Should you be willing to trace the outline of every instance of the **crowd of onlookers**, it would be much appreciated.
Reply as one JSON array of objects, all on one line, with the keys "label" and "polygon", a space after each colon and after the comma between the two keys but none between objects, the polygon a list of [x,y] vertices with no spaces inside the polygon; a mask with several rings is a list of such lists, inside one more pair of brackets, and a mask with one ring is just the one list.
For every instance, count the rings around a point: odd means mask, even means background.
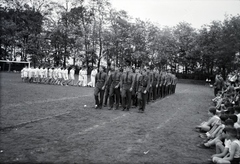
[{"label": "crowd of onlookers", "polygon": [[239,164],[240,158],[240,100],[239,95],[240,97],[240,77],[238,72],[234,71],[227,76],[226,80],[224,80],[221,74],[217,74],[215,78],[215,82],[213,85],[215,98],[211,99],[214,105],[208,109],[209,118],[206,122],[202,122],[200,125],[196,126],[197,131],[200,132],[199,137],[203,138],[203,142],[196,146],[203,148],[209,149],[210,148],[215,148],[215,154],[213,154],[209,160],[210,163],[222,163],[226,164],[228,163],[235,164]]}]

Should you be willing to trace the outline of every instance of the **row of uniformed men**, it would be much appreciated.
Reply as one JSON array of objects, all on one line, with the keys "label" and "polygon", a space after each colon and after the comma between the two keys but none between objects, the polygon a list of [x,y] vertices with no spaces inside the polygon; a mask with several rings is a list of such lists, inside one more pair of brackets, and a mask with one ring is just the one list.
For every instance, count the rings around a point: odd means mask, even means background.
[{"label": "row of uniformed men", "polygon": [[95,108],[101,109],[103,105],[104,94],[105,96],[105,105],[109,98],[109,110],[113,109],[115,102],[115,110],[119,108],[120,103],[121,101],[122,109],[123,110],[129,111],[132,105],[138,107],[139,112],[143,113],[146,107],[146,104],[159,98],[163,98],[168,95],[175,93],[176,83],[177,85],[177,79],[175,75],[169,72],[164,71],[160,72],[155,68],[150,70],[149,68],[135,69],[128,66],[122,72],[117,67],[109,69],[108,73],[104,72],[104,67],[101,66],[95,78],[95,87],[94,91],[95,103]]}]

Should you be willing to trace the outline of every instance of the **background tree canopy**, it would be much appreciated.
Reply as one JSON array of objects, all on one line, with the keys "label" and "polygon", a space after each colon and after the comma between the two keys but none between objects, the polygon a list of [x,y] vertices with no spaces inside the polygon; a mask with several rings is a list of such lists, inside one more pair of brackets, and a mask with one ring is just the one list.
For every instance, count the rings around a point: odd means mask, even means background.
[{"label": "background tree canopy", "polygon": [[186,22],[181,22],[173,27],[160,27],[150,22],[131,18],[126,11],[116,11],[107,0],[89,0],[86,4],[84,1],[66,0],[64,5],[55,2],[43,0],[30,1],[26,0],[6,0],[0,5],[1,29],[1,37],[0,41],[1,45],[0,58],[3,60],[14,60],[20,53],[22,61],[30,60],[33,66],[68,66],[68,59],[73,59],[73,65],[80,66],[85,65],[91,68],[95,65],[99,66],[101,62],[114,63],[118,66],[124,66],[126,61],[130,61],[134,66],[153,65],[160,69],[170,69],[183,78],[190,78],[201,79],[210,78],[217,71],[221,71],[223,75],[240,67],[240,16],[226,16],[223,22],[217,21],[213,21],[208,25],[203,25],[201,29],[196,29]]}]

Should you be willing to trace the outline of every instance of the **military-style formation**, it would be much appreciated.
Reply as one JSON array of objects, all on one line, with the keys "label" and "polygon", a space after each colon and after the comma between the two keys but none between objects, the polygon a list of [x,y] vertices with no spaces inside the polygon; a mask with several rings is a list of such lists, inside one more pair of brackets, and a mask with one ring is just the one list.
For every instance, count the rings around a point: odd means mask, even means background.
[{"label": "military-style formation", "polygon": [[[176,88],[177,80],[176,76],[169,71],[160,71],[156,68],[150,67],[152,68],[147,67],[141,68],[136,68],[129,66],[124,67],[126,68],[118,68],[112,65],[108,71],[105,67],[101,66],[98,72],[95,77],[95,87],[94,91],[95,103],[95,109],[102,109],[102,107],[109,107],[109,110],[116,110],[120,109],[120,105],[122,111],[129,111],[133,107],[138,107],[138,112],[143,113],[146,108],[146,104],[156,100],[167,96],[174,93]],[[109,100],[109,104],[107,103]]]}]

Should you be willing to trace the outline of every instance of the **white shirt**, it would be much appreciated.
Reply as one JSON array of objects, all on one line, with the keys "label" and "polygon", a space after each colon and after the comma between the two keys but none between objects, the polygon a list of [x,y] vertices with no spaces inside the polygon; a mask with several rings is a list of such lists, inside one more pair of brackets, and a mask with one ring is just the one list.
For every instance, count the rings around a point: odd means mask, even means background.
[{"label": "white shirt", "polygon": [[79,73],[79,81],[83,81],[84,77],[83,76],[83,72],[84,74],[83,70],[80,70]]},{"label": "white shirt", "polygon": [[35,76],[37,76],[38,78],[39,74],[39,70],[40,72],[39,68],[36,68],[35,71]]},{"label": "white shirt", "polygon": [[[237,145],[237,150],[236,148],[234,158],[240,158],[240,141],[236,139],[237,140],[232,141],[231,144],[234,143],[238,144]],[[234,150],[231,149],[231,145],[229,148],[230,155],[232,153],[230,152]]]},{"label": "white shirt", "polygon": [[62,72],[64,72],[64,80],[68,80],[68,69],[66,69]]},{"label": "white shirt", "polygon": [[28,68],[23,68],[23,76],[26,77],[28,76]]},{"label": "white shirt", "polygon": [[39,75],[42,77],[44,75],[43,70],[43,68],[40,68],[39,71]]},{"label": "white shirt", "polygon": [[51,78],[53,77],[52,72],[53,74],[53,70],[50,68],[48,72],[48,77]]},{"label": "white shirt", "polygon": [[95,77],[97,73],[97,69],[93,69],[95,70],[92,70],[91,75],[91,77],[95,78]]},{"label": "white shirt", "polygon": [[43,69],[44,77],[48,77],[48,69],[46,68]]},{"label": "white shirt", "polygon": [[62,78],[62,71],[59,67],[58,72],[58,78]]},{"label": "white shirt", "polygon": [[70,72],[70,77],[71,79],[75,79],[74,74],[75,74],[75,70],[73,69],[71,69]]}]

